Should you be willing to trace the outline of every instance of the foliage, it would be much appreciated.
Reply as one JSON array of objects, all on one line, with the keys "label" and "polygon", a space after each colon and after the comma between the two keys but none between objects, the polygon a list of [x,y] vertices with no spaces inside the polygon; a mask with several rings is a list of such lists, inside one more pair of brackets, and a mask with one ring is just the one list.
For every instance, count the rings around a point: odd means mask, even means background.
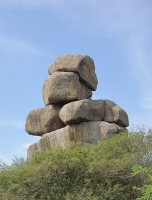
[{"label": "foliage", "polygon": [[134,165],[132,168],[133,173],[133,177],[137,175],[141,177],[142,181],[142,186],[140,187],[134,186],[134,188],[140,190],[142,194],[141,197],[137,198],[137,200],[152,200],[152,129],[148,128],[147,128],[143,126],[138,128],[139,130],[135,133],[131,135],[132,139],[132,144],[133,144],[132,148],[133,154],[133,159]]},{"label": "foliage", "polygon": [[152,198],[152,168],[148,167],[143,167],[139,165],[135,165],[137,166],[133,166],[133,174],[134,176],[139,175],[145,178],[142,178],[144,182],[144,185],[140,188],[134,187],[137,189],[141,190],[142,194],[142,196],[136,199],[139,200],[151,200]]},{"label": "foliage", "polygon": [[[9,167],[3,163],[0,167],[0,200],[29,200],[34,200],[72,200],[115,200],[119,199],[132,200],[138,199],[139,200],[143,200],[142,197],[145,194],[144,189],[144,185],[150,186],[151,174],[141,173],[138,168],[146,170],[151,169],[152,165],[151,153],[152,147],[152,133],[148,134],[142,130],[132,132],[117,134],[108,139],[104,139],[96,145],[86,147],[78,144],[73,146],[65,150],[60,149],[50,149],[37,153],[28,163],[22,159],[15,158],[13,164]],[[151,189],[148,186],[146,190]]]}]

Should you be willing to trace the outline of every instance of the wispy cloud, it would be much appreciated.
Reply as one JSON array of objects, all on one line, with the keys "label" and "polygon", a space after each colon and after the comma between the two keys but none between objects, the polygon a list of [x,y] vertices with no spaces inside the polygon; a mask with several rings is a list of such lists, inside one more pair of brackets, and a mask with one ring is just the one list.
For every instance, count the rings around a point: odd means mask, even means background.
[{"label": "wispy cloud", "polygon": [[26,156],[28,147],[32,144],[30,143],[24,143],[20,145],[17,149],[18,154],[21,156]]},{"label": "wispy cloud", "polygon": [[[119,39],[125,50],[124,52],[126,53],[130,63],[130,71],[139,85],[139,90],[141,94],[141,106],[143,101],[144,101],[152,96],[152,91],[151,87],[152,83],[152,69],[151,65],[152,61],[152,25],[151,27],[152,19],[152,5],[151,1],[145,0],[146,1],[138,0],[117,0],[113,1],[109,0],[79,0],[75,1],[65,0],[43,0],[45,1],[37,0],[30,1],[28,0],[1,0],[1,5],[13,6],[17,6],[29,8],[33,9],[37,8],[42,9],[45,7],[48,9],[54,9],[59,15],[68,17],[68,20],[73,21],[73,26],[82,29],[84,26],[84,31],[88,32],[88,30],[93,33],[96,37],[100,37],[105,36]],[[23,42],[11,41],[13,43],[17,44],[15,48],[28,52],[28,51],[39,55],[38,50]],[[3,39],[3,45],[5,41],[7,41],[5,45],[10,48],[8,40]],[[61,8],[63,12],[58,12]],[[151,109],[151,106],[148,107]]]},{"label": "wispy cloud", "polygon": [[25,41],[20,39],[7,37],[2,35],[0,35],[0,47],[3,48],[4,48],[10,51],[18,53],[22,53],[31,54],[44,57],[50,57],[50,54],[44,51],[40,50],[37,48],[33,46],[29,43]]},{"label": "wispy cloud", "polygon": [[26,142],[18,146],[17,150],[16,148],[17,152],[17,155],[18,157],[23,156],[21,157],[26,157],[27,153],[27,150],[30,145],[38,141],[40,138],[39,136],[34,136],[34,138],[32,138],[30,142]]},{"label": "wispy cloud", "polygon": [[[141,104],[141,109],[152,109],[152,103],[151,99],[152,95],[152,66],[151,68],[152,62],[152,26],[149,25],[152,23],[152,3],[149,1],[134,0],[136,1],[128,0],[120,1],[122,0],[110,1],[111,0],[104,1],[96,0],[95,3],[90,0],[88,1],[82,0],[83,3],[89,4],[93,12],[90,18],[92,18],[95,24],[101,28],[105,28],[107,33],[107,37],[115,37],[119,39],[125,50],[124,52],[127,54],[129,65],[130,63],[130,72],[134,77],[139,87],[140,98]],[[100,31],[102,37],[102,29],[98,30]]]},{"label": "wispy cloud", "polygon": [[15,129],[24,129],[25,123],[25,121],[22,121],[18,120],[20,121],[16,120],[8,120],[0,119],[0,129],[7,128],[5,127],[10,127],[12,130],[12,128]]}]

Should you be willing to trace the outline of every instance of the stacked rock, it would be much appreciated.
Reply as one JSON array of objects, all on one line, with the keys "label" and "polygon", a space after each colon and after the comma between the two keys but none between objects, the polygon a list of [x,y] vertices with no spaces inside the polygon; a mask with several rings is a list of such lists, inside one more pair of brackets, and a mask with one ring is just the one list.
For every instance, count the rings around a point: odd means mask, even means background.
[{"label": "stacked rock", "polygon": [[88,56],[84,56],[73,54],[68,55],[64,55],[57,57],[53,64],[49,66],[48,71],[49,75],[43,83],[42,92],[44,103],[46,107],[37,109],[30,112],[26,119],[25,130],[31,135],[42,136],[40,140],[29,147],[27,153],[27,158],[30,159],[36,151],[43,149],[59,147],[65,148],[74,143],[79,142],[84,145],[97,143],[102,137],[109,136],[112,134],[121,132],[126,130],[126,127],[129,126],[128,116],[126,112],[115,103],[109,100],[91,100],[92,92],[96,90],[98,82],[95,72],[95,68],[93,60]]}]

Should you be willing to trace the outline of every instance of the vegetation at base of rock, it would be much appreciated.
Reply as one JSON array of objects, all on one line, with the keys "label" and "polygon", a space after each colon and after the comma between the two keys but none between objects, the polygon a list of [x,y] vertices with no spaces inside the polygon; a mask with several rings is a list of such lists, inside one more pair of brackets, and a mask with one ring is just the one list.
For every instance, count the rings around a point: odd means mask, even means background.
[{"label": "vegetation at base of rock", "polygon": [[112,200],[122,199],[129,200],[133,200],[137,199],[141,200],[152,199],[152,170],[152,129],[147,129],[147,130],[140,128],[141,130],[127,133],[116,134],[109,139],[104,139],[96,145],[88,146],[75,145],[65,150],[59,149],[50,149],[36,153],[34,157],[28,162],[23,159],[19,159],[15,158],[13,164],[8,167],[5,163],[1,162],[0,167],[0,200],[29,200],[65,200]]}]

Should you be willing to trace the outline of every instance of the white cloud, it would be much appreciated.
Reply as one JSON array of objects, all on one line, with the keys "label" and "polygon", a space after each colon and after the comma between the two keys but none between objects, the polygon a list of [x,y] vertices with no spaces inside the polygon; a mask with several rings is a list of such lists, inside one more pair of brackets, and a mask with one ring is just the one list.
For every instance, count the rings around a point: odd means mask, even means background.
[{"label": "white cloud", "polygon": [[[133,121],[140,125],[144,122],[148,125],[150,125],[152,121],[152,67],[152,25],[151,27],[152,19],[152,5],[150,1],[134,0],[136,1],[128,0],[123,1],[119,0],[112,1],[108,0],[104,1],[97,0],[94,2],[90,1],[82,0],[81,2],[89,5],[91,9],[92,13],[90,16],[90,21],[94,22],[94,29],[97,30],[96,27],[98,27],[98,32],[102,38],[103,27],[105,29],[107,34],[106,37],[119,39],[118,41],[123,45],[126,55],[128,59],[129,67],[130,72],[136,81],[138,88],[137,93],[140,93],[139,98],[140,106],[139,111],[141,108],[142,112],[139,116],[139,113],[132,116]],[[89,15],[88,18],[89,21]]]},{"label": "white cloud", "polygon": [[[144,99],[149,99],[152,95],[152,91],[151,87],[152,83],[152,69],[151,65],[152,61],[152,25],[151,27],[152,19],[152,4],[149,0],[142,1],[144,0],[117,0],[113,1],[109,0],[79,0],[75,1],[65,0],[42,0],[35,0],[31,1],[27,0],[2,0],[0,3],[1,6],[5,4],[8,6],[19,6],[23,8],[32,9],[37,9],[35,8],[43,9],[44,7],[48,9],[52,9],[60,15],[61,17],[64,16],[68,17],[68,20],[74,22],[71,24],[79,29],[83,29],[83,34],[87,33],[89,29],[89,35],[93,32],[94,37],[110,37],[119,39],[118,41],[123,44],[124,49],[130,63],[130,72],[134,77],[138,84],[139,88],[141,105],[143,109],[151,108],[150,103],[152,102]],[[32,52],[36,54],[38,53],[36,49],[23,42],[23,46],[21,42],[16,41],[11,42],[17,43],[17,49],[25,50],[27,52]],[[9,41],[5,44],[8,48],[12,48],[13,45],[9,46]],[[62,12],[59,11],[62,9]]]},{"label": "white cloud", "polygon": [[26,41],[14,38],[10,38],[2,35],[0,35],[0,47],[3,48],[4,48],[10,51],[20,53],[33,54],[39,56],[50,57],[49,53],[42,51],[33,46],[27,42]]},{"label": "white cloud", "polygon": [[38,141],[40,138],[39,136],[34,136],[34,138],[30,141],[32,142],[26,142],[20,145],[19,146],[17,149],[17,155],[18,157],[23,156],[21,157],[26,157],[27,153],[27,148],[28,150],[29,146]]},{"label": "white cloud", "polygon": [[32,144],[30,143],[25,143],[20,146],[22,148],[26,148],[26,149]]},{"label": "white cloud", "polygon": [[18,153],[22,156],[26,156],[28,147],[32,144],[30,143],[24,143],[20,145],[17,149]]},{"label": "white cloud", "polygon": [[[91,0],[89,1],[82,0],[83,4],[85,2],[91,5],[93,13],[91,17],[93,18],[95,26],[94,27],[98,26],[103,27],[103,23],[107,33],[107,37],[117,37],[123,46],[125,50],[126,55],[130,64],[130,72],[134,77],[139,87],[139,91],[136,91],[140,93],[140,98],[142,109],[152,109],[152,103],[151,99],[152,93],[152,49],[152,25],[151,27],[152,19],[152,6],[151,2],[147,1],[135,0],[136,1],[128,0],[120,1],[122,0],[110,1],[111,0],[103,1],[96,0],[94,4]],[[100,34],[102,31],[100,29]]]},{"label": "white cloud", "polygon": [[6,127],[8,127],[12,129],[12,128],[15,129],[24,129],[25,123],[25,121],[13,120],[8,120],[0,119],[0,129],[2,129]]}]

